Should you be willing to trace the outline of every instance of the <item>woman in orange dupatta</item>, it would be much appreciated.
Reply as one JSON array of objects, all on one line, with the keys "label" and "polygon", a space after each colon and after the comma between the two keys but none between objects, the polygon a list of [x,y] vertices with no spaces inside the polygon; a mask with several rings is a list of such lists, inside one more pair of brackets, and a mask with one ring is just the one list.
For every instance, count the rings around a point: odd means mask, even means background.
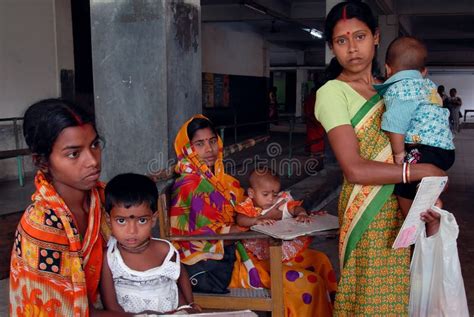
[{"label": "woman in orange dupatta", "polygon": [[35,178],[36,191],[32,197],[32,203],[26,210],[19,223],[12,252],[10,279],[10,315],[15,316],[70,316],[81,317],[90,315],[90,304],[96,302],[102,262],[102,251],[108,231],[102,215],[103,184],[99,182],[101,155],[101,143],[91,119],[74,106],[64,101],[53,99],[41,101],[31,106],[25,114],[23,127],[25,139],[33,155],[34,162],[39,168]]},{"label": "woman in orange dupatta", "polygon": [[[201,115],[196,115],[187,121],[178,132],[175,142],[175,148],[178,159],[176,170],[179,176],[173,187],[170,216],[171,233],[175,235],[218,234],[245,230],[234,223],[235,205],[243,201],[243,190],[237,180],[225,173],[223,161],[223,145],[209,120]],[[175,245],[180,253],[181,262],[185,264],[193,284],[207,283],[200,278],[204,273],[214,269],[219,272],[214,277],[224,276],[227,280],[222,282],[223,291],[227,288],[270,288],[269,265],[268,260],[261,261],[246,252],[240,241],[234,247],[227,245],[221,240],[207,241],[180,242]],[[329,292],[335,291],[336,285],[335,276],[328,258],[322,253],[312,250],[307,250],[283,267],[283,277],[285,316],[332,316],[332,305],[329,299]],[[220,265],[219,261],[234,263],[228,275],[218,275],[227,269]]]}]

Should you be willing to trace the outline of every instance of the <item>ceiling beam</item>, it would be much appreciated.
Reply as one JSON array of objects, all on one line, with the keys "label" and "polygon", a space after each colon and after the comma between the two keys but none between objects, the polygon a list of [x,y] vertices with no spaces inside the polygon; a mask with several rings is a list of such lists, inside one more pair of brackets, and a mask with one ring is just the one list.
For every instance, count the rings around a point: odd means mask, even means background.
[{"label": "ceiling beam", "polygon": [[265,8],[269,11],[269,14],[275,14],[280,15],[283,17],[290,18],[291,6],[288,2],[280,0],[243,0],[243,2],[247,4],[261,6]]},{"label": "ceiling beam", "polygon": [[458,0],[454,1],[438,0],[423,1],[403,0],[396,0],[396,10],[397,14],[402,15],[413,15],[417,16],[430,15],[436,16],[441,15],[465,15],[474,14],[474,6],[472,0]]},{"label": "ceiling beam", "polygon": [[326,5],[324,1],[322,2],[293,2],[291,8],[291,19],[311,19],[324,20],[326,15]]},{"label": "ceiling beam", "polygon": [[375,0],[375,4],[380,8],[380,10],[383,15],[389,15],[394,14],[395,11],[394,6],[393,0]]},{"label": "ceiling beam", "polygon": [[203,6],[201,9],[201,18],[202,22],[237,22],[248,21],[271,20],[275,19],[271,16],[266,14],[262,14],[248,8],[240,4],[232,4],[230,5],[219,5]]}]

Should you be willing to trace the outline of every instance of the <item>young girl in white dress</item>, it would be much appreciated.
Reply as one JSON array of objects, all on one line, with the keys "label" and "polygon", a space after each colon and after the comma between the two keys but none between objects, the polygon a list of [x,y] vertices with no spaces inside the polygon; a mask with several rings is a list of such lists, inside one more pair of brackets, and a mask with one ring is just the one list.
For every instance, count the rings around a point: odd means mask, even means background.
[{"label": "young girl in white dress", "polygon": [[106,310],[135,313],[191,313],[201,311],[200,307],[194,303],[188,275],[180,263],[179,254],[170,242],[164,240],[151,238],[151,230],[156,222],[158,193],[154,182],[146,176],[135,174],[122,174],[113,178],[107,185],[105,191],[105,208],[108,215],[107,219],[112,229],[112,235],[107,245],[107,251],[104,256],[101,279],[101,297]]}]

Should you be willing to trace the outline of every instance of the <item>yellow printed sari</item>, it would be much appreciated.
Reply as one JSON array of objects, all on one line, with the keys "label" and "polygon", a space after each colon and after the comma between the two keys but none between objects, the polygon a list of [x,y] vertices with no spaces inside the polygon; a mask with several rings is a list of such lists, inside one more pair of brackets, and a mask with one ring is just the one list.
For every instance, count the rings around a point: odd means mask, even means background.
[{"label": "yellow printed sari", "polygon": [[[392,250],[391,246],[403,220],[396,199],[392,194],[394,185],[373,186],[369,185],[351,184],[344,180],[339,202],[339,216],[341,224],[339,250],[341,269],[341,276],[336,297],[335,316],[403,316],[407,314],[409,287],[409,249]],[[359,143],[360,155],[365,159],[383,162],[392,163],[392,152],[388,138],[381,129],[381,117],[385,109],[382,98],[377,94],[367,101],[350,120]]]}]

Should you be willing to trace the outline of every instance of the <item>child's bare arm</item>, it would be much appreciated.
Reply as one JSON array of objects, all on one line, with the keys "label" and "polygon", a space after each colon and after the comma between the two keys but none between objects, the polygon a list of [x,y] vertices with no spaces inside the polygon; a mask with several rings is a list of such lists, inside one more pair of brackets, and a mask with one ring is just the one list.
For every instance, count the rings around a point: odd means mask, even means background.
[{"label": "child's bare arm", "polygon": [[404,141],[405,135],[391,132],[388,132],[388,134],[390,141],[393,153],[395,163],[398,164],[402,164],[404,160],[405,154],[405,145]]},{"label": "child's bare arm", "polygon": [[189,276],[183,264],[181,262],[180,267],[181,267],[180,271],[180,275],[177,281],[178,287],[183,296],[182,300],[184,301],[178,304],[180,305],[186,305],[192,303],[194,300],[191,285],[189,280]]},{"label": "child's bare arm", "polygon": [[113,281],[112,274],[108,265],[107,257],[107,253],[108,252],[104,251],[103,263],[102,266],[100,284],[100,289],[101,299],[105,310],[119,312],[124,312],[123,308],[119,304],[117,300],[115,288]]},{"label": "child's bare arm", "polygon": [[251,217],[238,213],[236,217],[236,221],[239,226],[246,227],[250,227],[254,225],[261,224],[271,224],[275,222],[275,220],[261,217]]},{"label": "child's bare arm", "polygon": [[186,305],[190,305],[194,311],[191,312],[199,312],[202,310],[200,306],[194,303],[194,300],[191,285],[189,280],[189,276],[183,264],[181,262],[180,267],[181,265],[180,275],[177,282],[180,295],[183,295],[178,299],[180,300],[178,306]]},{"label": "child's bare arm", "polygon": [[303,207],[299,206],[295,206],[290,212],[296,219],[296,221],[301,222],[310,222],[311,220],[311,219],[307,212]]},{"label": "child's bare arm", "polygon": [[307,215],[307,212],[303,207],[299,206],[295,206],[291,211],[290,209],[291,214],[295,217],[301,214],[303,214]]},{"label": "child's bare arm", "polygon": [[236,218],[236,222],[239,226],[246,227],[250,227],[256,224],[257,217],[250,217],[240,213],[237,213]]},{"label": "child's bare arm", "polygon": [[282,218],[283,213],[281,209],[280,211],[280,207],[287,202],[286,200],[282,200],[271,209],[267,212],[266,211],[265,215],[260,216],[261,219],[266,219],[281,220]]}]

